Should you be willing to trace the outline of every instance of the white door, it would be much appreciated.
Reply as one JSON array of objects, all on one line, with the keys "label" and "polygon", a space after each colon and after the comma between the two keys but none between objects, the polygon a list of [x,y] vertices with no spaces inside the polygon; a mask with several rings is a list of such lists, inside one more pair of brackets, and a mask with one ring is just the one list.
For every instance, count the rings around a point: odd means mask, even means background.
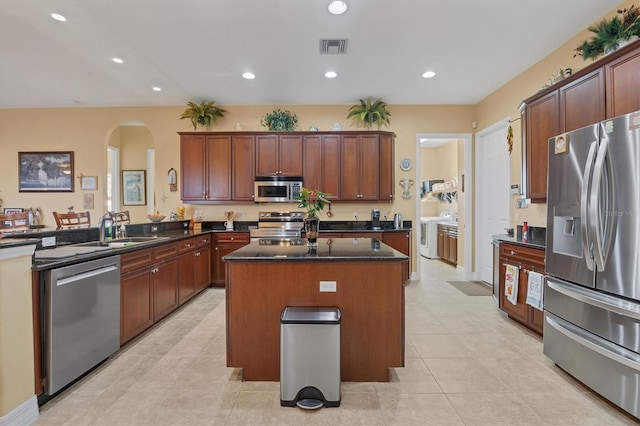
[{"label": "white door", "polygon": [[476,209],[475,213],[476,233],[476,267],[479,279],[491,284],[493,280],[493,263],[492,236],[496,234],[504,234],[510,223],[510,161],[506,138],[509,121],[504,120],[478,132],[476,136]]}]

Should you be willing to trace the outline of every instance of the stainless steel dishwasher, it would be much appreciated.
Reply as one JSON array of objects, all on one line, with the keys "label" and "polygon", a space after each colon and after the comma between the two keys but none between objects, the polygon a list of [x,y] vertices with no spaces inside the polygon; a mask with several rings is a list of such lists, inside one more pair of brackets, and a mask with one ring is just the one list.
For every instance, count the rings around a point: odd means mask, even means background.
[{"label": "stainless steel dishwasher", "polygon": [[88,261],[47,271],[45,275],[44,294],[44,327],[45,395],[52,395],[66,386],[117,351],[120,346],[120,255]]}]

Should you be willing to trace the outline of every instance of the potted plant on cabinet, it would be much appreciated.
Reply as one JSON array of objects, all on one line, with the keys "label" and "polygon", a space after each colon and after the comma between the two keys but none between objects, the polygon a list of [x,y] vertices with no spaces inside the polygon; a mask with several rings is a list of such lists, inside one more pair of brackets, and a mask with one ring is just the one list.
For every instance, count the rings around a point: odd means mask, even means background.
[{"label": "potted plant on cabinet", "polygon": [[266,128],[271,131],[293,131],[296,127],[298,123],[298,117],[293,113],[287,110],[283,111],[281,109],[277,109],[269,113],[265,114],[262,118],[260,124]]},{"label": "potted plant on cabinet", "polygon": [[633,5],[628,8],[625,8],[617,11],[618,15],[609,20],[605,18],[597,24],[588,27],[588,30],[595,34],[591,39],[583,41],[575,50],[575,56],[579,55],[585,59],[595,59],[604,54],[612,52],[633,39],[640,37],[640,10]]},{"label": "potted plant on cabinet", "polygon": [[347,119],[352,118],[357,124],[361,124],[366,128],[370,129],[375,123],[379,130],[384,123],[387,127],[390,123],[389,116],[391,115],[387,110],[387,103],[380,98],[372,102],[372,98],[369,97],[365,100],[360,99],[360,103],[351,107],[347,116]]},{"label": "potted plant on cabinet", "polygon": [[226,110],[215,106],[215,101],[207,102],[207,104],[203,101],[199,104],[192,102],[188,102],[188,106],[182,114],[180,119],[189,119],[193,125],[195,131],[198,126],[206,127],[216,123],[218,117],[223,117]]}]

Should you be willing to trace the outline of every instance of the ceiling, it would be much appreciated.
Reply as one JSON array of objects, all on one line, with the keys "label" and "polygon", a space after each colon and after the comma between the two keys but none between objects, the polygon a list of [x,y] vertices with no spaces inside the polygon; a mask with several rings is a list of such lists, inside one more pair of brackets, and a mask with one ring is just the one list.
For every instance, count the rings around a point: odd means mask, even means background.
[{"label": "ceiling", "polygon": [[[157,106],[184,105],[188,101],[215,100],[218,105],[290,105],[353,104],[366,97],[381,97],[390,104],[474,104],[538,61],[617,6],[623,0],[348,0],[348,12],[337,16],[327,13],[328,0],[1,0],[0,5],[0,108],[131,106]],[[320,38],[347,38],[346,54],[319,54]],[[257,74],[255,80],[246,80],[240,75],[247,70]],[[60,23],[49,16],[56,11],[68,19]],[[429,69],[438,74],[427,80],[420,76]],[[332,69],[339,76],[327,80],[323,74]],[[123,64],[112,63],[112,56],[125,60]],[[158,92],[151,90],[154,85],[163,89]]]}]

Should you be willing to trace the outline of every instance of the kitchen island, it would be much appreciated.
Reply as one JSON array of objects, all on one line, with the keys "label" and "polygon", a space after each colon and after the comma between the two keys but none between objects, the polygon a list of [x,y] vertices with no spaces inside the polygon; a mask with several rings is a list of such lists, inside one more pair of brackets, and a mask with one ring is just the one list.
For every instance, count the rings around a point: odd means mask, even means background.
[{"label": "kitchen island", "polygon": [[403,269],[407,256],[373,238],[319,238],[317,250],[308,250],[305,240],[283,245],[262,245],[256,241],[225,256],[228,280],[226,290],[227,348],[227,366],[243,368],[243,379],[249,381],[278,381],[280,377],[280,314],[286,306],[311,306],[338,307],[342,313],[341,332],[341,381],[388,381],[388,368],[404,366],[404,300]]}]

